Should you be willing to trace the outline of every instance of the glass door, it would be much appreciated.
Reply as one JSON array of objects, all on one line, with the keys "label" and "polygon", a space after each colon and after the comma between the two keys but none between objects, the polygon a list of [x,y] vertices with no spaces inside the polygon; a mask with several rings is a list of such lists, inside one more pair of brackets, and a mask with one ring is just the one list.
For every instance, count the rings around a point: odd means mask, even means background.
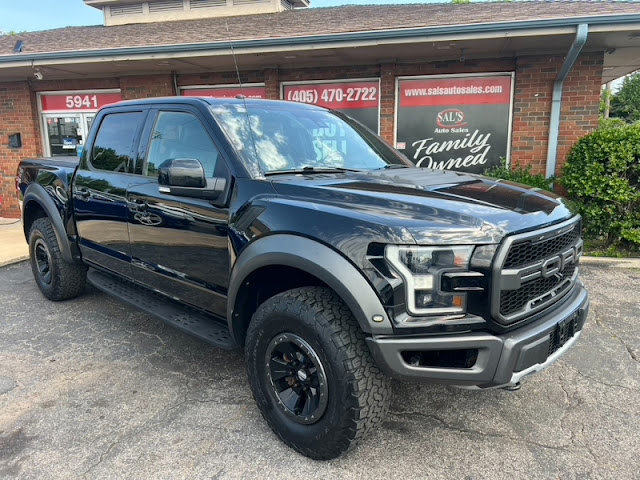
[{"label": "glass door", "polygon": [[82,127],[82,116],[78,114],[54,115],[44,115],[44,121],[46,130],[48,151],[49,156],[73,156],[77,155],[77,148],[82,138],[79,132]]},{"label": "glass door", "polygon": [[95,113],[89,113],[85,114],[80,114],[82,121],[82,127],[79,131],[79,142],[77,148],[77,155],[80,157],[82,154],[86,140],[92,124],[95,117]]},{"label": "glass door", "polygon": [[79,113],[77,114],[46,114],[43,116],[46,133],[47,147],[47,155],[52,156],[79,156],[82,154],[83,146],[92,123],[95,117],[95,113]]}]

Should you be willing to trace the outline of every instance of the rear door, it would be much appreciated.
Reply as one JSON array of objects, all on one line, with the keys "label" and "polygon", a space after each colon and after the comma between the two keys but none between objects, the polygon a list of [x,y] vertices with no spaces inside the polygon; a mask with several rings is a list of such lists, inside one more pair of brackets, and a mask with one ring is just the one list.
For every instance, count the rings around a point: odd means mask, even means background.
[{"label": "rear door", "polygon": [[127,223],[128,210],[126,196],[127,187],[134,177],[135,159],[141,132],[147,113],[144,109],[133,111],[126,109],[110,109],[101,113],[97,119],[98,125],[97,133],[91,133],[95,137],[89,139],[91,149],[83,154],[74,182],[73,195],[74,214],[79,238],[79,246],[84,259],[92,264],[131,278],[132,271],[130,265],[131,256]]},{"label": "rear door", "polygon": [[195,159],[202,163],[207,177],[230,177],[228,167],[203,119],[195,109],[173,107],[155,109],[150,115],[143,142],[144,160],[134,182],[130,184],[127,192],[129,232],[133,268],[136,281],[170,296],[223,317],[226,315],[226,299],[229,276],[228,226],[229,210],[226,205],[217,205],[205,199],[183,197],[161,193],[158,187],[158,167],[168,159],[184,158]]}]

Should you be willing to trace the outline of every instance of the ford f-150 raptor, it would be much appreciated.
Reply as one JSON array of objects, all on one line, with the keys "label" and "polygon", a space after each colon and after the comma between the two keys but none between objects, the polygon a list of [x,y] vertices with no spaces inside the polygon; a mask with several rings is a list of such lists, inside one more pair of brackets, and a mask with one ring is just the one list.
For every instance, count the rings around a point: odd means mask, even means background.
[{"label": "ford f-150 raptor", "polygon": [[524,377],[548,366],[577,342],[588,312],[588,295],[578,277],[578,262],[582,253],[581,222],[558,196],[540,190],[470,174],[414,168],[406,158],[360,124],[339,113],[309,105],[245,99],[163,98],[124,102],[105,107],[97,115],[80,158],[23,160],[17,178],[23,201],[23,221],[34,277],[42,293],[51,300],[64,300],[82,294],[86,279],[98,288],[156,316],[182,330],[222,348],[244,347],[250,386],[263,417],[284,443],[317,460],[336,457],[352,446],[383,419],[390,397],[389,378],[443,383],[470,388],[517,388]]}]

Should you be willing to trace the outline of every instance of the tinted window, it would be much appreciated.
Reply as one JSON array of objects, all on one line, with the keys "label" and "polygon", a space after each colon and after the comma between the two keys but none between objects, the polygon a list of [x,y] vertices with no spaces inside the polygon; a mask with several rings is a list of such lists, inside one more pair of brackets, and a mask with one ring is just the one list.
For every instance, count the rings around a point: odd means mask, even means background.
[{"label": "tinted window", "polygon": [[91,153],[90,162],[94,168],[118,172],[131,173],[133,169],[133,163],[132,153],[137,132],[143,120],[143,112],[133,112],[129,113],[119,113],[109,114],[104,117],[101,124]]},{"label": "tinted window", "polygon": [[152,133],[147,162],[143,169],[143,175],[156,177],[158,168],[166,161],[172,159],[196,159],[203,165],[206,177],[213,178],[218,160],[218,151],[210,137],[197,117],[189,113],[181,112],[160,112]]}]

